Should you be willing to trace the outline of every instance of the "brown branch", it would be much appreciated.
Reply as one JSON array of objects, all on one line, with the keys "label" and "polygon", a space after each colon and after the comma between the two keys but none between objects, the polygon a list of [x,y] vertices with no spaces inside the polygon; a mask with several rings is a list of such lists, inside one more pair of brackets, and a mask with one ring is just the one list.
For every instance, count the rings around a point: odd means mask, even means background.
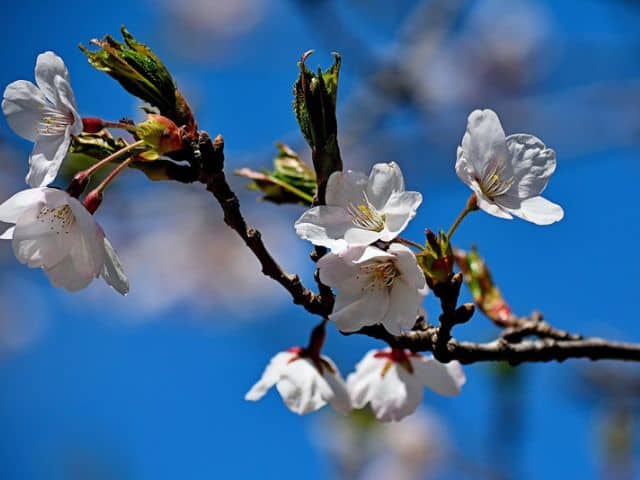
[{"label": "brown branch", "polygon": [[[469,321],[474,311],[474,306],[470,304],[457,305],[462,279],[461,274],[455,274],[447,282],[430,286],[440,301],[442,310],[439,326],[430,326],[422,319],[418,319],[414,330],[394,337],[380,325],[366,327],[355,333],[365,335],[382,340],[394,347],[405,348],[418,352],[432,351],[435,358],[443,362],[455,360],[468,364],[483,361],[504,361],[514,365],[524,362],[563,361],[570,358],[606,359],[640,361],[640,344],[614,342],[599,338],[586,338],[555,328],[543,321],[542,316],[536,313],[524,318],[512,317],[499,338],[489,343],[460,342],[451,337],[453,326]],[[238,198],[227,183],[224,171],[223,139],[219,135],[213,142],[205,132],[201,132],[198,141],[192,144],[188,166],[174,164],[163,167],[165,177],[187,183],[197,180],[204,184],[217,200],[223,210],[225,223],[239,235],[261,264],[263,274],[275,280],[287,290],[295,303],[303,306],[308,312],[327,318],[332,311],[334,299],[331,289],[318,282],[322,294],[317,294],[304,287],[297,275],[285,272],[268,251],[259,231],[247,224],[241,212]],[[526,340],[527,336],[537,336],[536,340]]]},{"label": "brown branch", "polygon": [[381,325],[361,329],[358,333],[382,340],[397,348],[405,348],[417,352],[431,351],[437,359],[443,362],[457,360],[464,364],[468,364],[483,361],[505,361],[513,365],[525,362],[534,362],[563,361],[570,358],[585,358],[593,360],[609,359],[614,360],[640,361],[640,344],[635,344],[609,341],[601,338],[584,338],[580,340],[558,340],[550,338],[533,340],[524,340],[517,343],[510,343],[502,338],[486,343],[461,342],[453,339],[448,340],[444,349],[438,349],[440,327],[429,327],[425,330],[407,332],[397,336],[390,335]]},{"label": "brown branch", "polygon": [[508,322],[505,322],[506,327],[501,334],[501,338],[511,343],[517,343],[529,336],[536,336],[539,338],[549,338],[557,340],[583,340],[582,336],[578,334],[574,334],[554,327],[543,320],[543,315],[539,312],[534,312],[528,317],[511,317]]},{"label": "brown branch", "polygon": [[224,164],[224,144],[222,136],[217,136],[213,142],[206,132],[201,132],[197,145],[192,145],[194,162],[198,168],[198,181],[206,185],[207,190],[213,194],[223,210],[225,223],[239,235],[261,264],[263,274],[273,279],[283,286],[290,294],[295,304],[301,305],[309,312],[326,318],[333,307],[333,296],[329,299],[323,297],[304,287],[298,275],[286,273],[268,251],[263,241],[261,232],[247,224],[241,212],[239,200],[228,184],[223,170]]}]

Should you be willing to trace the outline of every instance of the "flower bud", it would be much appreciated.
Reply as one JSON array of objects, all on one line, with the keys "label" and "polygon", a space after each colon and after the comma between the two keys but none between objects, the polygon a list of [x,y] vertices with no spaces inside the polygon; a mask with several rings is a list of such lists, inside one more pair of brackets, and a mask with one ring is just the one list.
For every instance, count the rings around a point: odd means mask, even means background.
[{"label": "flower bud", "polygon": [[438,284],[443,283],[448,281],[453,273],[453,267],[454,261],[452,249],[447,234],[442,231],[436,236],[432,231],[427,229],[426,234],[427,241],[424,250],[417,254],[418,263],[425,274],[428,283],[431,288]]},{"label": "flower bud", "polygon": [[101,190],[94,189],[84,198],[83,204],[88,211],[92,214],[96,212],[103,200],[103,195]]},{"label": "flower bud", "polygon": [[196,128],[194,118],[189,106],[181,94],[176,88],[175,82],[167,69],[157,56],[145,45],[137,41],[123,26],[121,30],[124,42],[119,42],[107,35],[101,40],[94,39],[90,42],[100,48],[96,51],[91,51],[81,45],[80,48],[88,58],[90,64],[97,69],[105,72],[120,83],[128,92],[158,108],[161,114],[171,119],[181,126],[186,126],[188,132],[195,133]]},{"label": "flower bud", "polygon": [[100,118],[94,117],[83,117],[82,120],[83,128],[83,132],[90,133],[97,133],[101,131],[104,127],[104,122]]},{"label": "flower bud", "polygon": [[338,83],[341,59],[337,52],[333,54],[335,59],[334,64],[324,72],[319,68],[316,74],[305,66],[305,61],[313,51],[307,51],[299,63],[300,73],[294,87],[294,110],[298,124],[305,139],[313,151],[313,161],[318,183],[318,195],[322,201],[326,183],[331,173],[342,170],[342,161],[340,155],[337,138],[337,129],[336,110]]},{"label": "flower bud", "polygon": [[138,156],[146,160],[155,160],[164,154],[176,151],[181,149],[183,145],[182,133],[175,123],[163,116],[154,114],[148,114],[146,120],[135,125],[135,134],[141,140],[143,140],[149,149]]},{"label": "flower bud", "polygon": [[508,320],[512,314],[511,310],[493,280],[484,260],[479,254],[475,247],[468,252],[462,250],[456,249],[454,256],[457,263],[471,292],[475,302],[484,314],[497,324],[502,324]]},{"label": "flower bud", "polygon": [[76,174],[71,181],[67,188],[67,192],[70,196],[75,198],[79,198],[86,188],[89,182],[90,178],[85,172],[86,171],[81,171]]}]

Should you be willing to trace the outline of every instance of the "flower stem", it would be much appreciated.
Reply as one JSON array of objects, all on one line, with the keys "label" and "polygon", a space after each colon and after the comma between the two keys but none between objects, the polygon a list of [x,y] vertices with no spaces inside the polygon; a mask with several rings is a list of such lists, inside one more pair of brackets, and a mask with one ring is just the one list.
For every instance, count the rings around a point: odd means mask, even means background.
[{"label": "flower stem", "polygon": [[421,251],[425,249],[424,245],[422,245],[418,243],[408,239],[406,239],[402,237],[398,237],[394,239],[395,242],[406,245],[407,246],[411,246]]},{"label": "flower stem", "polygon": [[281,187],[305,201],[310,205],[312,204],[313,200],[312,196],[293,186],[279,180],[275,178],[271,177],[270,180],[277,185]]},{"label": "flower stem", "polygon": [[106,128],[113,128],[126,130],[130,132],[134,131],[135,129],[135,125],[132,125],[127,123],[117,122],[103,121],[103,126]]},{"label": "flower stem", "polygon": [[469,198],[464,208],[460,213],[447,233],[447,237],[450,239],[460,224],[467,214],[479,208],[477,204],[477,198],[474,192]]},{"label": "flower stem", "polygon": [[312,331],[309,342],[308,346],[305,350],[307,354],[311,359],[317,360],[320,358],[320,354],[325,341],[326,333],[326,324],[328,319],[324,318]]},{"label": "flower stem", "polygon": [[138,141],[128,145],[120,150],[99,161],[90,167],[83,171],[78,174],[83,177],[87,177],[103,166],[119,157],[124,154],[144,145],[145,142],[142,140]]},{"label": "flower stem", "polygon": [[111,181],[125,169],[133,160],[134,156],[132,155],[122,162],[115,167],[109,174],[94,190],[94,191],[100,192],[104,191]]}]

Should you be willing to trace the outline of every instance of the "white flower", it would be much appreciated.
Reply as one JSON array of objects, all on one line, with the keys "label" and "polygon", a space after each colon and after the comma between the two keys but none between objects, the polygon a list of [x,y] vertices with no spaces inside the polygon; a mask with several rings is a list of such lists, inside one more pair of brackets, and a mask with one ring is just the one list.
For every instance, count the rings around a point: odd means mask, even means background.
[{"label": "white flower", "polygon": [[441,395],[452,396],[459,394],[467,379],[459,362],[455,361],[444,364],[431,357],[401,349],[370,350],[357,365],[355,371],[348,376],[347,385],[351,398],[353,408],[363,408],[368,402],[377,419],[383,421],[397,421],[414,412],[423,399],[423,387],[428,387]]},{"label": "white flower", "polygon": [[85,287],[95,278],[101,275],[107,283],[122,294],[127,294],[129,287],[128,282],[116,253],[95,219],[78,200],[70,196],[64,191],[46,187],[39,187],[19,192],[0,205],[0,222],[13,225],[0,227],[0,239],[12,240],[13,249],[17,259],[32,268],[42,268],[56,287],[62,287],[69,291],[76,291]]},{"label": "white flower", "polygon": [[565,213],[560,206],[545,199],[541,195],[556,167],[555,151],[547,148],[535,135],[517,134],[506,137],[497,115],[491,110],[475,110],[469,115],[466,132],[457,151],[456,174],[476,193],[478,206],[494,216],[510,219],[516,216],[536,224],[545,225],[560,221]]},{"label": "white flower", "polygon": [[277,354],[272,358],[259,381],[245,395],[246,400],[256,401],[262,398],[271,387],[275,385],[283,400],[290,410],[301,415],[315,411],[329,403],[339,412],[346,413],[351,410],[350,398],[343,379],[335,364],[327,356],[322,356],[315,362],[305,354],[304,349],[297,347]]},{"label": "white flower", "polygon": [[402,172],[396,162],[375,164],[368,179],[363,173],[351,171],[333,173],[327,182],[326,195],[326,205],[313,207],[305,212],[295,223],[296,232],[301,238],[311,241],[314,245],[324,246],[336,251],[347,245],[369,245],[378,240],[391,241],[405,228],[410,220],[415,216],[416,210],[422,201],[422,195],[417,192],[405,192]]},{"label": "white flower", "polygon": [[322,257],[317,264],[320,280],[326,285],[334,287],[338,290],[333,312],[329,317],[341,331],[350,332],[359,330],[366,325],[382,324],[391,334],[398,335],[404,330],[414,327],[422,298],[427,292],[425,277],[417,263],[415,255],[405,246],[393,242],[386,252],[375,247],[351,247],[338,254],[330,253]]},{"label": "white flower", "polygon": [[36,85],[28,81],[22,80],[15,81],[7,86],[3,94],[2,108],[8,123],[17,134],[35,143],[29,159],[30,169],[26,178],[27,183],[33,187],[46,186],[54,180],[68,151],[72,136],[82,132],[82,119],[78,113],[73,92],[70,85],[69,74],[61,58],[49,51],[38,55],[35,70]]}]

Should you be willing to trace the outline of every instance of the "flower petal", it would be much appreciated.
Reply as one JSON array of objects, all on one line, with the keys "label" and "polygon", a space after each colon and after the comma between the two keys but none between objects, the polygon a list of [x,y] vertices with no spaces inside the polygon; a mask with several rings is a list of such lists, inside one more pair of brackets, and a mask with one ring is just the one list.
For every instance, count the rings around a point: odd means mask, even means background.
[{"label": "flower petal", "polygon": [[69,82],[69,75],[66,66],[61,58],[51,51],[47,51],[37,56],[35,71],[35,75],[36,83],[50,101],[55,104],[58,104],[58,97],[55,85],[55,77],[59,76],[65,79]]},{"label": "flower petal", "polygon": [[470,186],[474,180],[474,175],[479,177],[480,174],[473,170],[473,165],[470,164],[465,156],[465,152],[463,148],[459,146],[457,149],[457,158],[455,166],[456,173],[461,180],[466,184]]},{"label": "flower petal", "polygon": [[326,371],[323,373],[323,377],[327,383],[331,390],[331,394],[325,397],[335,410],[341,413],[347,413],[352,409],[350,397],[345,383],[337,367],[333,361],[326,356],[322,356],[323,360],[330,364],[334,371],[335,372]]},{"label": "flower petal", "polygon": [[540,196],[535,196],[537,197],[528,198],[522,201],[518,209],[509,210],[511,214],[538,225],[548,225],[561,220],[564,216],[564,211],[560,206]]},{"label": "flower petal", "polygon": [[3,229],[5,227],[0,226],[0,236],[0,240],[11,240],[13,237],[15,229],[15,226],[9,226],[6,230],[2,231],[2,227]]},{"label": "flower petal", "polygon": [[10,83],[6,88],[3,95],[2,108],[4,114],[10,127],[20,136],[35,143],[39,135],[38,128],[41,118],[41,110],[46,104],[45,96],[38,87],[29,81],[21,80]]},{"label": "flower petal", "polygon": [[[478,207],[488,213],[492,215],[500,218],[509,219],[513,218],[509,212],[502,208],[493,201],[488,199],[482,194],[476,192],[477,202]],[[500,197],[496,197],[497,199],[502,198]]]},{"label": "flower petal", "polygon": [[74,94],[68,81],[62,77],[56,75],[54,82],[58,96],[60,107],[69,112],[70,112],[73,117],[73,122],[70,127],[69,132],[74,135],[78,135],[82,133],[83,127],[82,119],[78,111],[75,99]]},{"label": "flower petal", "polygon": [[38,203],[43,201],[45,197],[43,190],[44,189],[37,188],[23,190],[15,194],[0,205],[0,222],[11,223],[15,224],[23,213],[28,209],[32,207],[37,207]]},{"label": "flower petal", "polygon": [[394,192],[391,196],[382,210],[385,216],[385,223],[387,230],[381,239],[384,241],[391,241],[401,233],[406,227],[411,219],[415,216],[417,209],[422,202],[422,195],[418,192]]},{"label": "flower petal", "polygon": [[426,386],[437,393],[444,396],[457,396],[461,391],[462,387],[466,382],[466,377],[461,365],[458,361],[452,361],[448,363],[442,363],[431,356],[412,357],[410,360],[414,370],[414,375]]},{"label": "flower petal", "polygon": [[408,284],[418,290],[424,289],[426,285],[425,275],[419,266],[415,255],[407,246],[395,243],[391,244],[388,251],[394,254],[396,258],[395,262],[397,267],[401,274],[401,278]]},{"label": "flower petal", "polygon": [[326,396],[331,396],[331,389],[312,363],[307,358],[301,358],[287,364],[276,387],[287,407],[292,411],[301,415],[315,411],[323,407],[327,402]]},{"label": "flower petal", "polygon": [[33,187],[41,187],[50,184],[56,177],[62,163],[67,155],[71,139],[70,135],[62,136],[44,136],[40,137],[34,147],[29,159],[30,169],[26,177],[27,183]]},{"label": "flower petal", "polygon": [[366,285],[366,280],[358,275],[359,270],[359,266],[353,263],[353,260],[361,255],[365,247],[352,247],[339,254],[330,253],[325,255],[318,261],[317,265],[320,279],[323,284],[337,288],[340,292],[340,296],[346,296],[354,294],[359,294]]},{"label": "flower petal", "polygon": [[295,223],[295,230],[299,237],[309,241],[315,245],[327,247],[333,250],[338,249],[343,244],[339,241],[344,237],[346,232],[354,226],[351,218],[346,210],[342,207],[330,206],[318,206],[305,211]]},{"label": "flower petal", "polygon": [[381,379],[381,375],[386,360],[374,357],[379,350],[370,350],[356,366],[356,370],[347,376],[347,386],[353,407],[359,409],[364,407],[371,400],[372,385]]},{"label": "flower petal", "polygon": [[403,367],[395,363],[386,372],[381,380],[375,383],[372,387],[370,405],[377,419],[381,421],[398,421],[415,411],[423,398],[423,388],[418,379]]},{"label": "flower petal", "polygon": [[343,239],[348,245],[353,246],[363,246],[372,244],[381,239],[384,232],[384,230],[380,232],[351,226],[344,232]]},{"label": "flower petal", "polygon": [[327,183],[325,198],[327,206],[340,206],[345,208],[351,204],[357,205],[363,202],[363,194],[367,186],[368,179],[363,173],[349,170],[343,172],[335,172],[331,174]]},{"label": "flower petal", "polygon": [[546,187],[550,177],[556,169],[556,155],[553,149],[546,148],[544,143],[535,136],[524,134],[517,134],[506,137],[506,143],[511,155],[511,161],[513,166],[515,181],[511,189],[521,199],[527,198],[541,194]]},{"label": "flower petal", "polygon": [[111,286],[120,294],[125,295],[129,292],[129,282],[123,267],[115,250],[107,238],[105,236],[104,238],[105,260],[101,275],[107,284]]},{"label": "flower petal", "polygon": [[486,172],[488,168],[497,164],[501,164],[506,163],[508,156],[505,134],[496,113],[489,109],[484,110],[475,110],[469,115],[465,134],[461,145],[468,163],[479,178],[484,178]]},{"label": "flower petal", "polygon": [[418,309],[422,300],[422,296],[413,285],[408,285],[402,278],[395,280],[389,296],[389,308],[385,316],[381,322],[387,331],[394,335],[400,335],[403,331],[411,329],[415,325]]},{"label": "flower petal", "polygon": [[358,330],[365,326],[373,325],[381,322],[386,314],[389,307],[389,295],[384,292],[376,291],[364,291],[360,296],[350,296],[345,299],[338,300],[342,297],[340,291],[336,297],[336,306],[342,307],[338,309],[334,308],[334,312],[329,317],[336,325],[339,330],[343,332],[353,332]]},{"label": "flower petal", "polygon": [[101,273],[103,269],[106,255],[104,243],[104,233],[93,217],[79,201],[73,197],[69,197],[68,203],[72,210],[81,233],[77,237],[77,243],[71,253],[76,269],[84,275],[90,275],[94,278],[98,277]]},{"label": "flower petal", "polygon": [[404,179],[400,167],[394,162],[388,163],[379,163],[374,165],[371,171],[368,181],[366,189],[367,198],[377,210],[382,210],[393,193],[399,193],[404,191]]},{"label": "flower petal", "polygon": [[270,361],[257,383],[253,385],[251,389],[245,394],[245,400],[254,401],[261,399],[270,388],[278,382],[284,368],[294,355],[289,352],[278,352]]},{"label": "flower petal", "polygon": [[354,264],[362,264],[371,261],[385,261],[389,259],[396,259],[394,254],[380,249],[374,246],[368,246],[361,250],[360,249],[361,254],[351,256],[350,259]]},{"label": "flower petal", "polygon": [[71,239],[75,231],[61,235],[59,231],[50,225],[48,221],[42,221],[38,216],[40,212],[38,208],[32,208],[23,213],[18,220],[12,238],[12,244],[15,256],[22,263],[32,268],[42,267],[47,268],[54,267],[69,255],[72,246]]},{"label": "flower petal", "polygon": [[63,288],[71,292],[78,291],[88,286],[94,277],[83,272],[78,271],[74,262],[70,255],[51,268],[44,268],[45,272],[53,285],[57,288]]}]

